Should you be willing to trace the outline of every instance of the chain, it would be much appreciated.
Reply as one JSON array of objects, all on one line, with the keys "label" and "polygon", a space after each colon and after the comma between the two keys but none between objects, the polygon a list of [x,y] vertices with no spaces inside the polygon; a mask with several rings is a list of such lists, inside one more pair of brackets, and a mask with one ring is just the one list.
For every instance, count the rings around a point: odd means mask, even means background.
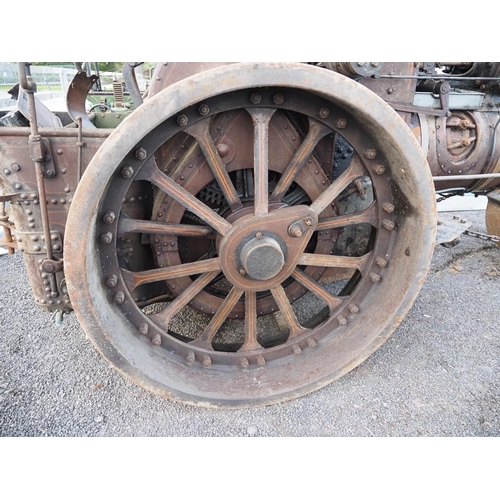
[{"label": "chain", "polygon": [[487,241],[495,243],[500,243],[500,237],[494,235],[490,235],[474,231],[469,230],[465,230],[464,233],[466,235],[478,238]]}]

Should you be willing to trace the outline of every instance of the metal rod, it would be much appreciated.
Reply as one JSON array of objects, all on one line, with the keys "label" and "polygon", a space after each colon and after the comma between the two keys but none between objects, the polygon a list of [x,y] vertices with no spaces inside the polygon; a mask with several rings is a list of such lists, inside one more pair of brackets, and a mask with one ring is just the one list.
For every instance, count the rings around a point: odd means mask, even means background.
[{"label": "metal rod", "polygon": [[429,75],[420,75],[416,76],[410,75],[380,75],[378,76],[372,76],[372,78],[376,78],[403,79],[413,79],[424,80],[428,79],[437,80],[467,80],[490,81],[499,81],[500,77],[467,77],[451,76]]},{"label": "metal rod", "polygon": [[484,179],[493,178],[500,178],[500,172],[495,174],[487,174],[465,175],[460,175],[438,176],[432,176],[433,181],[443,181],[466,180]]},{"label": "metal rod", "polygon": [[[78,133],[77,128],[68,128],[44,128],[41,132],[41,137],[78,137]],[[30,130],[26,127],[0,127],[0,137],[3,136],[22,137],[30,135]],[[104,139],[108,137],[114,129],[87,129],[85,134],[87,138],[100,138]]]},{"label": "metal rod", "polygon": [[77,182],[78,184],[81,178],[82,164],[82,162],[83,143],[82,130],[82,119],[81,115],[76,117],[76,121],[78,128],[78,137],[76,145],[77,145],[78,151],[77,174]]}]

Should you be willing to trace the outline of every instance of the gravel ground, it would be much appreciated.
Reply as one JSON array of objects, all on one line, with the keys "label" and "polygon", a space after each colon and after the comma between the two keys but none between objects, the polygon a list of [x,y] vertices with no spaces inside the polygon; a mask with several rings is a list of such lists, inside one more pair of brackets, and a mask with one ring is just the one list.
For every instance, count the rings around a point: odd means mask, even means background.
[{"label": "gravel ground", "polygon": [[[62,327],[56,327],[49,314],[39,311],[33,301],[21,254],[0,255],[0,436],[496,436],[500,435],[500,381],[499,376],[500,342],[498,306],[500,294],[500,249],[490,243],[464,236],[461,244],[452,249],[436,248],[431,270],[421,292],[408,316],[388,341],[371,357],[350,373],[322,390],[290,402],[258,409],[224,410],[196,408],[161,399],[134,385],[109,366],[92,346],[79,326],[74,315],[65,316]],[[484,212],[467,212],[460,215],[473,222],[473,229],[484,232]]]}]

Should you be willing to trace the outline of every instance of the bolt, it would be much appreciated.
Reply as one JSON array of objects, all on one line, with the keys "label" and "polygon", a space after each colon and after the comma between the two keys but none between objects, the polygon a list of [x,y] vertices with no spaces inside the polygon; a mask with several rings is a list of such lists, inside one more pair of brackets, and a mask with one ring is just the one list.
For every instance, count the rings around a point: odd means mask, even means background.
[{"label": "bolt", "polygon": [[195,360],[195,355],[193,351],[188,351],[190,352],[186,353],[185,358],[188,363],[193,363]]},{"label": "bolt", "polygon": [[246,273],[245,269],[241,268],[239,272],[240,272],[241,275],[245,275]]},{"label": "bolt", "polygon": [[278,105],[282,104],[284,101],[284,96],[281,94],[275,94],[273,98],[273,102]]},{"label": "bolt", "polygon": [[142,160],[146,159],[147,153],[145,149],[144,148],[140,148],[135,151],[135,157],[140,160]]},{"label": "bolt", "polygon": [[387,212],[387,213],[391,213],[394,211],[394,207],[391,203],[387,202],[384,202],[382,205],[383,210]]},{"label": "bolt", "polygon": [[241,368],[245,370],[248,369],[249,365],[247,358],[242,358],[240,362],[240,364]]},{"label": "bolt", "polygon": [[299,225],[295,224],[292,224],[289,229],[289,234],[294,237],[301,237],[303,233]]},{"label": "bolt", "polygon": [[117,216],[113,213],[115,212],[108,212],[104,214],[103,218],[103,222],[107,224],[112,224],[114,221],[116,217]]},{"label": "bolt", "polygon": [[357,62],[357,65],[361,67],[365,65],[367,63],[363,62]]},{"label": "bolt", "polygon": [[373,272],[369,274],[369,277],[372,282],[375,283],[379,282],[381,278],[380,277],[379,275]]},{"label": "bolt", "polygon": [[151,343],[156,346],[162,345],[161,344],[161,337],[158,333],[151,338]]},{"label": "bolt", "polygon": [[211,356],[205,355],[203,357],[202,363],[205,368],[209,368],[211,366],[212,362],[212,361],[210,357]]},{"label": "bolt", "polygon": [[50,162],[51,160],[51,156],[49,155],[45,155],[44,160],[46,162]]},{"label": "bolt", "polygon": [[11,167],[13,171],[17,171],[16,172],[20,170],[20,168],[19,164],[15,163],[11,165]]},{"label": "bolt", "polygon": [[124,293],[121,291],[120,291],[115,294],[114,299],[113,299],[116,304],[121,304],[124,302],[125,296],[124,298]]},{"label": "bolt", "polygon": [[258,239],[262,239],[262,235],[263,236],[261,232],[257,232],[255,235],[256,238]]},{"label": "bolt", "polygon": [[209,114],[210,110],[207,104],[201,104],[198,109],[199,114],[203,116],[205,116]]},{"label": "bolt", "polygon": [[53,177],[55,174],[53,170],[47,170],[46,173],[47,177]]},{"label": "bolt", "polygon": [[5,175],[10,175],[11,173],[11,171],[7,168],[6,167],[3,171]]},{"label": "bolt", "polygon": [[374,159],[376,156],[376,150],[372,148],[369,148],[365,150],[364,155],[367,159]]},{"label": "bolt", "polygon": [[342,326],[347,324],[347,320],[344,316],[340,315],[337,318],[338,321],[341,326],[342,324]]},{"label": "bolt", "polygon": [[188,119],[186,115],[179,115],[177,119],[177,121],[178,125],[183,126],[187,125],[188,121]]},{"label": "bolt", "polygon": [[22,189],[22,185],[20,183],[16,183],[15,182],[14,187],[16,190],[20,190]]},{"label": "bolt", "polygon": [[392,221],[388,219],[385,219],[382,224],[386,229],[392,231],[395,227],[395,223]]},{"label": "bolt", "polygon": [[302,349],[297,345],[293,345],[292,348],[295,355],[300,355],[302,353]]},{"label": "bolt", "polygon": [[117,285],[117,281],[118,279],[116,275],[111,275],[107,278],[106,282],[107,286],[111,288],[115,287]]},{"label": "bolt", "polygon": [[306,217],[304,220],[304,221],[307,226],[311,226],[312,224],[312,219],[310,217]]},{"label": "bolt", "polygon": [[316,347],[317,344],[315,340],[312,337],[307,339],[307,343],[310,348],[312,348]]},{"label": "bolt", "polygon": [[370,62],[371,66],[373,67],[377,67],[379,66],[379,62]]},{"label": "bolt", "polygon": [[336,123],[337,128],[341,128],[342,129],[346,127],[347,125],[347,120],[345,118],[341,118],[337,120]]},{"label": "bolt", "polygon": [[389,87],[388,89],[387,87],[387,92],[388,94],[392,94],[394,91],[395,90],[391,87]]},{"label": "bolt", "polygon": [[330,114],[330,110],[327,108],[320,108],[317,113],[320,118],[328,118],[328,117]]},{"label": "bolt", "polygon": [[56,252],[61,250],[61,246],[59,244],[55,244],[53,247],[54,251],[56,251]]},{"label": "bolt", "polygon": [[121,173],[124,178],[129,178],[133,175],[134,171],[132,167],[130,166],[126,166],[122,169]]},{"label": "bolt", "polygon": [[111,232],[101,233],[101,242],[105,244],[110,244],[113,238],[113,237]]},{"label": "bolt", "polygon": [[377,257],[376,259],[376,263],[379,267],[384,268],[386,267],[388,263],[385,259],[381,257]]},{"label": "bolt", "polygon": [[252,93],[250,96],[250,98],[251,102],[255,104],[259,104],[261,101],[261,95],[258,93]]},{"label": "bolt", "polygon": [[265,363],[266,362],[264,357],[261,355],[260,354],[257,358],[257,365],[260,367],[264,367]]},{"label": "bolt", "polygon": [[139,333],[142,335],[147,335],[148,331],[148,324],[146,323],[141,323],[139,327]]},{"label": "bolt", "polygon": [[384,174],[385,170],[385,168],[384,166],[379,164],[374,168],[374,172],[379,175],[380,175]]},{"label": "bolt", "polygon": [[357,314],[359,312],[359,308],[354,304],[349,304],[348,308],[351,313],[353,314]]}]

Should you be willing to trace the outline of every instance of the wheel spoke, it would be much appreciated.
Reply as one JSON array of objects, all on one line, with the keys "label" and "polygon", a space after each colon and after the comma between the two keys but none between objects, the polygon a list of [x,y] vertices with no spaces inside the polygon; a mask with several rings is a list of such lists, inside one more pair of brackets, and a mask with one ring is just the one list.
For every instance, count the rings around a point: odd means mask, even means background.
[{"label": "wheel spoke", "polygon": [[247,110],[252,117],[254,128],[254,179],[255,185],[254,189],[255,193],[255,215],[266,215],[268,212],[268,165],[269,157],[268,150],[269,124],[275,109],[256,108]]},{"label": "wheel spoke", "polygon": [[294,312],[283,288],[280,284],[276,287],[271,289],[272,294],[283,316],[289,327],[290,332],[289,339],[297,336],[308,330],[301,326]]},{"label": "wheel spoke", "polygon": [[243,293],[243,290],[233,287],[216,313],[199,338],[192,342],[191,345],[207,349],[212,349],[211,342],[212,344],[213,339],[225,320],[231,312]]},{"label": "wheel spoke", "polygon": [[300,171],[312,153],[319,141],[329,133],[331,133],[331,129],[313,119],[309,118],[309,131],[307,135],[280,179],[270,198],[270,201],[280,201],[286,193]]},{"label": "wheel spoke", "polygon": [[363,165],[358,156],[354,154],[349,168],[334,181],[315,201],[309,208],[313,209],[319,216],[327,206],[332,203],[349,184],[358,177],[362,176],[364,173]]},{"label": "wheel spoke", "polygon": [[315,254],[303,253],[298,260],[297,265],[308,265],[322,267],[349,268],[358,269],[360,270],[371,256],[371,252],[359,257],[350,257],[333,255]]},{"label": "wheel spoke", "polygon": [[244,330],[245,340],[243,345],[238,351],[248,351],[258,349],[262,348],[261,347],[257,340],[257,308],[256,293],[247,291],[245,293],[245,311]]},{"label": "wheel spoke", "polygon": [[166,268],[160,268],[146,271],[136,272],[132,272],[121,268],[123,278],[130,291],[143,284],[159,281],[178,278],[207,272],[220,270],[220,263],[218,258],[209,259],[185,264],[176,265]]},{"label": "wheel spoke", "polygon": [[344,299],[332,296],[324,287],[314,280],[308,275],[299,269],[295,269],[292,275],[293,278],[325,302],[328,306],[330,313],[344,302]]},{"label": "wheel spoke", "polygon": [[142,179],[150,181],[161,189],[189,210],[197,215],[221,234],[224,235],[231,229],[232,225],[213,211],[206,205],[200,201],[174,181],[160,171],[156,166],[152,160],[144,165],[136,179]]},{"label": "wheel spoke", "polygon": [[118,227],[118,236],[128,233],[143,233],[187,237],[204,237],[213,236],[214,232],[212,228],[206,226],[202,226],[183,224],[176,224],[153,221],[139,220],[133,219],[122,213]]},{"label": "wheel spoke", "polygon": [[368,223],[376,227],[378,224],[376,205],[374,201],[368,208],[361,212],[333,217],[319,221],[316,227],[316,231],[342,227],[353,224]]},{"label": "wheel spoke", "polygon": [[198,278],[162,311],[150,316],[151,319],[160,326],[167,329],[169,323],[175,314],[176,314],[186,305],[216,277],[219,271],[213,271],[204,274]]},{"label": "wheel spoke", "polygon": [[231,209],[234,210],[241,207],[242,205],[237,193],[217,150],[209,131],[210,118],[189,126],[184,131],[196,139],[214,176],[220,187]]}]

